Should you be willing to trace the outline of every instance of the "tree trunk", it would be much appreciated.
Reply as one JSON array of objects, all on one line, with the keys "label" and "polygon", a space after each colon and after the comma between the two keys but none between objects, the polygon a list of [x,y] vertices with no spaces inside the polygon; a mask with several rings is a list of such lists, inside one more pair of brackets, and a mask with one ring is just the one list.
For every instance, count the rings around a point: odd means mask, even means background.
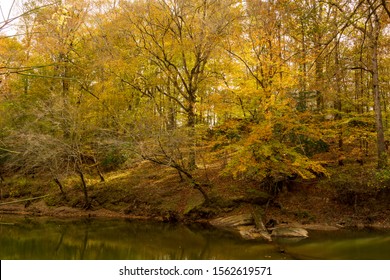
[{"label": "tree trunk", "polygon": [[316,89],[315,88],[316,96],[316,108],[319,112],[323,111],[324,107],[324,103],[323,90],[322,92],[323,84],[322,86],[323,80],[323,69],[324,65],[323,62],[323,58],[319,56],[316,61],[315,79]]},{"label": "tree trunk", "polygon": [[188,119],[187,124],[189,140],[189,153],[188,164],[188,168],[190,171],[196,169],[196,152],[195,147],[196,149],[195,128],[195,121],[196,117],[195,110],[195,96],[191,95],[190,95],[189,101],[188,112]]},{"label": "tree trunk", "polygon": [[61,183],[58,178],[55,178],[53,179],[54,181],[59,187],[62,195],[65,197],[65,193],[63,189],[63,187]]},{"label": "tree trunk", "polygon": [[382,117],[381,103],[380,99],[379,78],[378,53],[378,49],[380,30],[380,23],[378,15],[374,11],[372,17],[374,17],[371,23],[370,37],[371,61],[372,87],[374,98],[374,103],[375,117],[377,137],[378,169],[382,169],[386,167],[388,162],[387,155],[384,133]]},{"label": "tree trunk", "polygon": [[300,89],[298,99],[298,110],[302,112],[307,110],[307,96],[306,98],[307,90],[307,66],[306,59],[307,61],[306,53],[307,55],[306,42],[306,34],[305,27],[303,19],[301,19],[301,36],[302,36],[300,44],[301,44],[301,55],[300,60],[301,58],[300,69],[300,75],[301,73],[299,80]]},{"label": "tree trunk", "polygon": [[100,179],[100,182],[105,182],[105,179],[98,166],[96,166],[96,169]]},{"label": "tree trunk", "polygon": [[101,171],[100,171],[98,163],[95,157],[93,155],[92,158],[94,164],[99,177],[101,182],[105,182],[105,179]]},{"label": "tree trunk", "polygon": [[259,207],[260,206],[254,205],[256,206],[251,206],[251,213],[254,220],[255,226],[255,228],[262,231],[267,232],[267,230],[263,222],[263,216],[264,210]]},{"label": "tree trunk", "polygon": [[205,200],[205,205],[208,205],[210,203],[210,199],[207,193],[200,184],[194,181],[192,182],[194,189],[195,189],[199,191],[202,195]]},{"label": "tree trunk", "polygon": [[316,109],[321,112],[324,108],[323,85],[324,79],[323,75],[324,71],[324,61],[323,57],[321,53],[322,45],[322,32],[320,28],[320,25],[322,21],[322,16],[323,10],[321,2],[317,3],[319,5],[315,4],[315,11],[317,19],[315,25],[317,30],[314,43],[315,50],[316,54],[315,67],[315,81],[316,103]]},{"label": "tree trunk", "polygon": [[[341,72],[341,68],[339,56],[340,55],[339,50],[339,44],[340,43],[336,42],[335,50],[336,82],[336,99],[334,105],[335,111],[336,109],[335,120],[339,122],[342,118],[342,106],[341,93],[342,89],[341,85],[342,81]],[[343,155],[343,126],[338,124],[338,144],[339,156],[338,163],[340,167],[344,164],[343,161],[344,156]]]},{"label": "tree trunk", "polygon": [[205,200],[205,205],[209,204],[210,200],[210,199],[206,191],[203,189],[202,184],[198,183],[193,176],[188,170],[186,170],[181,166],[177,164],[174,164],[170,166],[174,168],[179,172],[180,176],[181,175],[180,173],[184,174],[190,182],[193,188],[199,191],[203,196]]},{"label": "tree trunk", "polygon": [[[364,112],[364,101],[363,103],[364,94],[362,80],[363,82],[363,69],[361,69],[356,71],[355,72],[354,80],[355,90],[356,110],[357,113],[359,114],[363,114]],[[361,63],[362,62],[358,63],[361,64]]]},{"label": "tree trunk", "polygon": [[87,185],[85,180],[84,175],[82,171],[78,166],[77,169],[77,173],[79,174],[82,184],[82,188],[84,196],[85,203],[84,208],[86,209],[90,209],[91,207],[91,203],[90,203],[88,194]]}]

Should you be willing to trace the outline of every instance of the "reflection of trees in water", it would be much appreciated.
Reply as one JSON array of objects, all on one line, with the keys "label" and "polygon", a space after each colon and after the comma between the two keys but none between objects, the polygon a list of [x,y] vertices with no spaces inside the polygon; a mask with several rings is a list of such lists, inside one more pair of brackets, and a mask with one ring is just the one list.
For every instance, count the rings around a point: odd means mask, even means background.
[{"label": "reflection of trees in water", "polygon": [[208,259],[207,255],[209,255],[210,247],[210,240],[206,238],[205,241],[204,245],[200,251],[199,254],[199,259]]},{"label": "reflection of trees in water", "polygon": [[[231,234],[207,228],[146,222],[92,221],[85,223],[75,223],[68,226],[61,225],[61,234],[56,243],[56,252],[61,251],[60,247],[67,251],[65,257],[85,259],[172,259],[176,260],[191,259],[296,259],[352,258],[350,256],[360,257],[365,256],[369,258],[374,256],[373,251],[378,251],[374,254],[378,255],[380,247],[389,248],[390,238],[377,237],[369,238],[365,234],[350,233],[346,236],[343,232],[329,234],[325,233],[317,237],[313,233],[311,238],[294,243],[283,240],[271,244],[258,241],[243,241]],[[368,250],[369,245],[375,248]],[[389,255],[388,252],[381,255]]]},{"label": "reflection of trees in water", "polygon": [[[0,236],[0,243],[10,248],[6,254],[11,254],[11,249],[18,252],[19,256],[13,258],[26,259],[163,259],[241,259],[247,259],[260,258],[267,254],[269,250],[275,250],[271,245],[261,243],[245,242],[230,234],[205,227],[176,225],[149,222],[114,220],[56,220],[44,221],[35,219],[22,222],[18,221],[18,225],[7,228],[7,234]],[[0,256],[6,257],[3,245]]]},{"label": "reflection of trees in water", "polygon": [[343,230],[338,231],[324,232],[311,232],[310,237],[298,243],[283,243],[288,253],[296,259],[313,259],[324,260],[328,259],[339,260],[367,260],[384,259],[388,260],[390,257],[390,238],[388,237],[389,231]]},{"label": "reflection of trees in water", "polygon": [[60,237],[55,248],[54,253],[55,251],[55,256],[58,256],[59,250],[61,246],[63,243],[64,237],[67,231],[68,227],[68,226],[61,225],[60,228]]},{"label": "reflection of trees in water", "polygon": [[81,261],[82,260],[84,260],[85,252],[87,247],[88,239],[89,227],[87,226],[86,228],[85,226],[84,237],[83,243],[80,256]]}]

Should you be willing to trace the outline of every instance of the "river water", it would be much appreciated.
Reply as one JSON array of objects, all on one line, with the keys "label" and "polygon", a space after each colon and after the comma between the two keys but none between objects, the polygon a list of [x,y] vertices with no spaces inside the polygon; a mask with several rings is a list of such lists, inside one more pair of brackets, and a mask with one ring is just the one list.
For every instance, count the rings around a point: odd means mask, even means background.
[{"label": "river water", "polygon": [[250,259],[322,259],[348,259],[352,260],[379,259],[385,259],[390,260],[390,231],[350,231],[344,230],[328,232],[311,231],[309,238],[302,240],[279,240],[271,243],[260,241],[245,241],[231,233],[198,225],[193,226],[175,225],[153,222],[118,219],[64,219],[6,216],[0,216],[0,259],[16,259],[73,260],[85,259],[98,260],[119,260],[123,259],[138,260],[157,260],[164,259],[183,260],[214,259],[218,260],[235,259],[245,260]]}]

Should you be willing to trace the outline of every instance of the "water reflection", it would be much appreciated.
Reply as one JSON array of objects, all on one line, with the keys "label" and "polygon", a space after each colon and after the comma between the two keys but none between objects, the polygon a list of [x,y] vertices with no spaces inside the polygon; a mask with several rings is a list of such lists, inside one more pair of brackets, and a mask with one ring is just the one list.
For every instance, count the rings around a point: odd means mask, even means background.
[{"label": "water reflection", "polygon": [[279,241],[280,246],[284,247],[286,253],[300,259],[321,259],[344,260],[375,260],[379,259],[390,260],[390,236],[389,231],[381,230],[364,230],[352,231],[344,230],[346,231],[324,232],[310,232],[310,239],[305,239],[298,243],[287,243],[284,241]]},{"label": "water reflection", "polygon": [[113,259],[148,260],[159,259],[180,260],[215,259],[219,260],[230,259],[365,259],[390,259],[390,236],[388,231],[348,231],[326,232],[310,232],[310,238],[296,242],[282,240],[272,243],[257,241],[245,241],[232,234],[226,232],[199,226],[187,226],[141,221],[93,219],[83,220],[68,220],[37,218],[27,218],[11,216],[1,216],[0,221],[0,259],[89,259],[96,260]]},{"label": "water reflection", "polygon": [[[109,220],[98,219],[94,220],[57,220],[37,218],[31,219],[18,219],[14,217],[0,220],[0,243],[0,259],[7,259],[152,259],[173,259],[177,260],[188,259],[194,260],[199,259],[283,259],[287,257],[275,249],[275,245],[263,242],[250,242],[244,241],[231,234],[213,229],[196,226],[171,225],[167,224],[141,221]],[[5,223],[12,223],[15,225],[3,224]]]}]

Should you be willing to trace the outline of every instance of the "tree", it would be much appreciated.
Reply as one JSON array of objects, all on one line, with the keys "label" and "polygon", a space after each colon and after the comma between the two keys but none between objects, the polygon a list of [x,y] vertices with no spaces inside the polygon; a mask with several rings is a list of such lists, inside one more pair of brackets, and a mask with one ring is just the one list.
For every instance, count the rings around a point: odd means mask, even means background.
[{"label": "tree", "polygon": [[[213,56],[223,39],[228,33],[228,29],[232,21],[231,9],[234,9],[234,1],[168,1],[160,0],[145,2],[141,1],[124,4],[127,22],[126,27],[132,40],[136,43],[138,51],[147,57],[151,70],[155,72],[149,77],[141,72],[142,80],[148,82],[148,87],[128,81],[135,88],[154,97],[157,93],[166,97],[171,104],[168,113],[172,114],[172,104],[177,104],[179,113],[184,113],[186,117],[185,124],[190,138],[194,138],[197,119],[197,104],[199,100],[205,93],[205,85],[214,79],[216,74],[212,68]],[[196,164],[194,140],[189,147],[188,166],[190,170],[195,168]]]},{"label": "tree", "polygon": [[0,35],[3,30],[4,30],[14,21],[18,18],[18,16],[14,17],[12,17],[12,15],[14,8],[16,0],[13,0],[10,7],[8,11],[4,9],[4,6],[0,5]]},{"label": "tree", "polygon": [[375,116],[378,163],[378,168],[382,169],[387,167],[388,163],[382,116],[382,108],[380,87],[379,66],[378,54],[381,36],[383,31],[384,25],[388,25],[389,22],[384,20],[384,14],[386,11],[386,4],[381,1],[374,0],[358,1],[349,13],[340,6],[337,6],[347,20],[347,23],[352,25],[356,30],[360,31],[363,37],[362,46],[367,45],[367,61],[361,61],[363,64],[353,69],[361,68],[371,74],[371,88],[373,96]]},{"label": "tree", "polygon": [[309,153],[302,143],[305,139],[313,142],[321,140],[321,136],[308,119],[308,114],[300,114],[291,95],[292,91],[298,86],[297,71],[291,67],[292,63],[291,48],[284,46],[290,39],[287,27],[288,13],[284,3],[276,1],[247,1],[245,8],[245,17],[242,18],[241,27],[227,45],[227,51],[233,60],[241,65],[241,70],[230,77],[230,90],[236,94],[240,104],[243,108],[243,121],[230,121],[220,128],[221,142],[230,142],[229,148],[234,150],[227,170],[236,176],[243,176],[252,178],[270,187],[291,177],[313,178],[320,174],[326,174],[325,169],[318,163],[309,159]]},{"label": "tree", "polygon": [[[205,151],[218,157],[222,152],[227,173],[248,178],[270,185],[296,177],[313,178],[327,172],[315,159],[315,153],[329,153],[323,156],[337,160],[340,165],[345,164],[344,153],[361,161],[361,154],[369,154],[370,139],[377,139],[378,168],[387,167],[386,136],[390,117],[388,108],[389,84],[388,25],[390,20],[387,1],[378,0],[345,1],[273,0],[224,1],[220,0],[84,1],[67,0],[63,1],[26,1],[20,20],[20,38],[0,37],[0,114],[0,148],[1,164],[12,173],[35,172],[55,180],[61,189],[62,178],[77,175],[84,191],[85,205],[89,205],[86,175],[95,171],[104,179],[99,170],[117,168],[130,154],[139,160],[144,159],[173,168],[207,199],[206,184],[196,176],[195,169]],[[115,164],[106,164],[112,156],[116,158]]]},{"label": "tree", "polygon": [[379,71],[378,52],[379,38],[381,34],[382,25],[381,18],[383,10],[378,10],[378,1],[367,0],[369,17],[367,17],[368,25],[368,29],[363,30],[365,34],[369,40],[369,46],[371,57],[371,64],[369,68],[370,72],[372,76],[372,87],[374,98],[375,119],[377,134],[377,142],[378,164],[378,168],[381,169],[386,168],[388,164],[387,153],[385,141],[383,123],[382,119],[381,98],[379,80]]},{"label": "tree", "polygon": [[72,5],[57,3],[50,5],[39,3],[45,7],[35,8],[36,2],[26,9],[37,13],[26,13],[24,19],[28,29],[24,43],[24,54],[16,62],[24,66],[14,67],[13,77],[24,84],[23,90],[17,90],[15,86],[16,93],[7,109],[9,115],[13,117],[10,132],[4,136],[4,142],[7,152],[6,169],[15,172],[28,173],[32,172],[51,177],[63,191],[60,180],[76,173],[79,177],[85,201],[84,207],[88,209],[91,205],[88,195],[88,188],[84,175],[92,170],[97,170],[100,179],[105,180],[98,167],[98,160],[104,158],[103,147],[112,134],[106,132],[102,133],[99,127],[99,117],[93,109],[94,103],[99,99],[86,86],[87,82],[85,78],[90,70],[86,71],[82,64],[83,60],[82,52],[84,44],[87,6],[82,2]]}]

